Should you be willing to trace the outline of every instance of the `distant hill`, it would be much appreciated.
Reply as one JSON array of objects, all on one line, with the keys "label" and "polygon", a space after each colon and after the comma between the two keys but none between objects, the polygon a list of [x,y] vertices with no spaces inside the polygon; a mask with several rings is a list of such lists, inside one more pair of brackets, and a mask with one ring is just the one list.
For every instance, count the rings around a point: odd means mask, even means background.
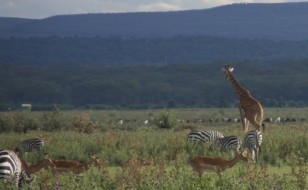
[{"label": "distant hill", "polygon": [[240,39],[205,36],[181,36],[166,38],[152,38],[148,39],[140,38],[113,38],[91,37],[66,37],[53,36],[49,37],[16,38],[4,39],[0,39],[0,64],[3,62],[19,64],[27,64],[46,65],[58,63],[66,64],[70,65],[75,64],[114,65],[146,65],[155,64],[159,65],[172,64],[206,64],[215,61],[253,61],[257,63],[271,63],[278,60],[300,60],[308,58],[308,41],[287,41]]},{"label": "distant hill", "polygon": [[0,17],[0,36],[7,35],[12,35],[11,31],[12,31],[15,29],[13,28],[30,22],[35,21],[35,19],[16,18],[12,18]]},{"label": "distant hill", "polygon": [[302,2],[300,3],[251,4],[235,4],[200,10],[165,12],[120,13],[98,14],[62,15],[37,20],[29,19],[0,18],[0,37],[19,36],[49,36],[53,35],[62,36],[83,36],[92,37],[96,36],[105,37],[152,37],[167,37],[179,35],[187,35],[191,36],[200,35],[256,39],[256,38],[282,40],[308,40],[308,2]]}]

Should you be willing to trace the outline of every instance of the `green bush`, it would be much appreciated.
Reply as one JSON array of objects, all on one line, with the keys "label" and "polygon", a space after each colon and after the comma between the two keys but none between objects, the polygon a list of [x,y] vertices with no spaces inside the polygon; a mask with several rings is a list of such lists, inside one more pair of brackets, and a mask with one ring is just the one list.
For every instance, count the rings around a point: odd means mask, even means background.
[{"label": "green bush", "polygon": [[1,115],[0,118],[0,133],[7,132],[8,132],[12,131],[12,127],[11,127],[13,124],[12,116],[11,118],[9,115],[5,114],[3,115]]},{"label": "green bush", "polygon": [[9,115],[7,114],[1,115],[0,118],[0,132],[8,132],[13,131],[19,133],[25,133],[31,130],[33,131],[38,129],[39,127],[39,122],[37,118],[33,117],[30,113],[22,112],[13,112],[13,113]]},{"label": "green bush", "polygon": [[170,112],[162,112],[158,117],[155,122],[158,127],[160,128],[169,129],[173,128],[176,124],[176,121],[173,116]]},{"label": "green bush", "polygon": [[67,121],[68,123],[68,121],[64,119],[62,113],[61,113],[59,108],[58,107],[54,107],[51,112],[47,112],[43,113],[42,120],[42,130],[49,131],[49,132],[53,131],[57,131],[62,129],[66,129],[68,126]]}]

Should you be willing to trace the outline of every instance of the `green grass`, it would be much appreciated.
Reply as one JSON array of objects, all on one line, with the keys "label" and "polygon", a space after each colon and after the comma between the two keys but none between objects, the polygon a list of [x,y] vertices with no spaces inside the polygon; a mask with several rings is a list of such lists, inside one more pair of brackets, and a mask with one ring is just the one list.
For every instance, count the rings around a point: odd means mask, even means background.
[{"label": "green grass", "polygon": [[[105,165],[101,168],[93,167],[78,176],[71,173],[61,173],[55,179],[50,172],[43,170],[35,174],[36,179],[30,186],[34,189],[52,189],[57,182],[64,189],[99,189],[227,189],[307,189],[307,164],[302,164],[301,159],[308,162],[308,123],[302,122],[279,124],[268,124],[263,136],[262,152],[260,155],[258,164],[249,164],[241,162],[232,168],[225,171],[223,178],[219,179],[215,173],[206,173],[201,180],[192,170],[189,164],[189,159],[196,155],[217,156],[231,159],[231,154],[222,154],[218,151],[209,152],[205,146],[199,146],[195,148],[185,139],[189,131],[188,127],[203,129],[213,129],[221,131],[226,135],[233,135],[244,136],[240,123],[223,123],[217,124],[201,123],[179,123],[171,130],[157,128],[154,124],[144,125],[142,121],[151,117],[156,118],[163,110],[147,110],[131,111],[123,110],[121,111],[84,111],[62,112],[56,116],[61,118],[54,118],[57,122],[50,122],[51,124],[55,123],[66,127],[50,132],[39,129],[43,125],[41,112],[22,113],[19,117],[14,117],[14,113],[0,113],[0,121],[7,121],[7,117],[20,118],[19,125],[28,122],[30,118],[37,121],[38,129],[24,133],[8,132],[0,133],[0,149],[14,149],[17,143],[22,140],[33,137],[39,137],[44,139],[46,145],[45,150],[51,158],[56,159],[60,158],[80,160],[85,163],[89,161],[89,155],[94,155],[104,161]],[[213,117],[219,118],[236,116],[238,113],[237,109],[190,109],[168,110],[175,118],[182,118],[190,120]],[[89,114],[91,121],[99,121],[99,127],[94,134],[78,133],[72,130],[72,120],[77,116],[82,114]],[[292,113],[300,118],[307,118],[306,108],[300,109],[284,109],[268,108],[265,113],[286,117]],[[29,153],[24,158],[28,161],[34,163],[41,159],[41,155],[36,153]],[[13,187],[12,183],[6,184],[0,182],[0,189],[9,189]],[[130,120],[122,125],[116,124],[119,118]],[[16,126],[16,121],[9,121]]]}]

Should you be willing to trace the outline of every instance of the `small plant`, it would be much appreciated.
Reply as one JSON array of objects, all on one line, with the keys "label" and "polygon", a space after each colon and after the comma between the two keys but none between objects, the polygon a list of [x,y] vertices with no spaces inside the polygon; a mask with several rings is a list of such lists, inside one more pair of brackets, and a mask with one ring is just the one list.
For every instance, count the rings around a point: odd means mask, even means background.
[{"label": "small plant", "polygon": [[98,128],[98,122],[92,122],[89,117],[89,115],[84,113],[84,114],[79,115],[73,118],[72,124],[75,132],[76,130],[79,133],[83,133],[90,134],[97,130]]},{"label": "small plant", "polygon": [[0,133],[7,132],[11,131],[12,130],[10,126],[12,126],[13,120],[11,119],[13,118],[8,115],[6,113],[5,115],[1,115],[0,120]]},{"label": "small plant", "polygon": [[29,130],[37,130],[38,128],[38,121],[30,116],[28,113],[20,112],[15,112],[12,119],[12,123],[13,131],[16,132],[21,133],[21,132],[25,133]]},{"label": "small plant", "polygon": [[160,114],[156,120],[156,125],[160,128],[170,129],[174,127],[176,123],[176,121],[173,117],[170,112],[164,112],[160,113]]},{"label": "small plant", "polygon": [[51,112],[47,112],[43,114],[43,116],[42,121],[43,125],[42,129],[46,131],[55,131],[60,130],[66,127],[67,125],[67,124],[64,119],[60,110],[56,105],[52,110]]}]

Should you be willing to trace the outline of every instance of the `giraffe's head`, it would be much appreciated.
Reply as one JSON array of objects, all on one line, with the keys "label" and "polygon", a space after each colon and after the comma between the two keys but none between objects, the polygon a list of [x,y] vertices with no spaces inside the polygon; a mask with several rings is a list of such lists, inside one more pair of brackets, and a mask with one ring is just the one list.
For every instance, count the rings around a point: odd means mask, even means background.
[{"label": "giraffe's head", "polygon": [[234,68],[229,65],[225,65],[224,70],[225,68],[226,79],[229,79],[232,72],[233,72]]}]

